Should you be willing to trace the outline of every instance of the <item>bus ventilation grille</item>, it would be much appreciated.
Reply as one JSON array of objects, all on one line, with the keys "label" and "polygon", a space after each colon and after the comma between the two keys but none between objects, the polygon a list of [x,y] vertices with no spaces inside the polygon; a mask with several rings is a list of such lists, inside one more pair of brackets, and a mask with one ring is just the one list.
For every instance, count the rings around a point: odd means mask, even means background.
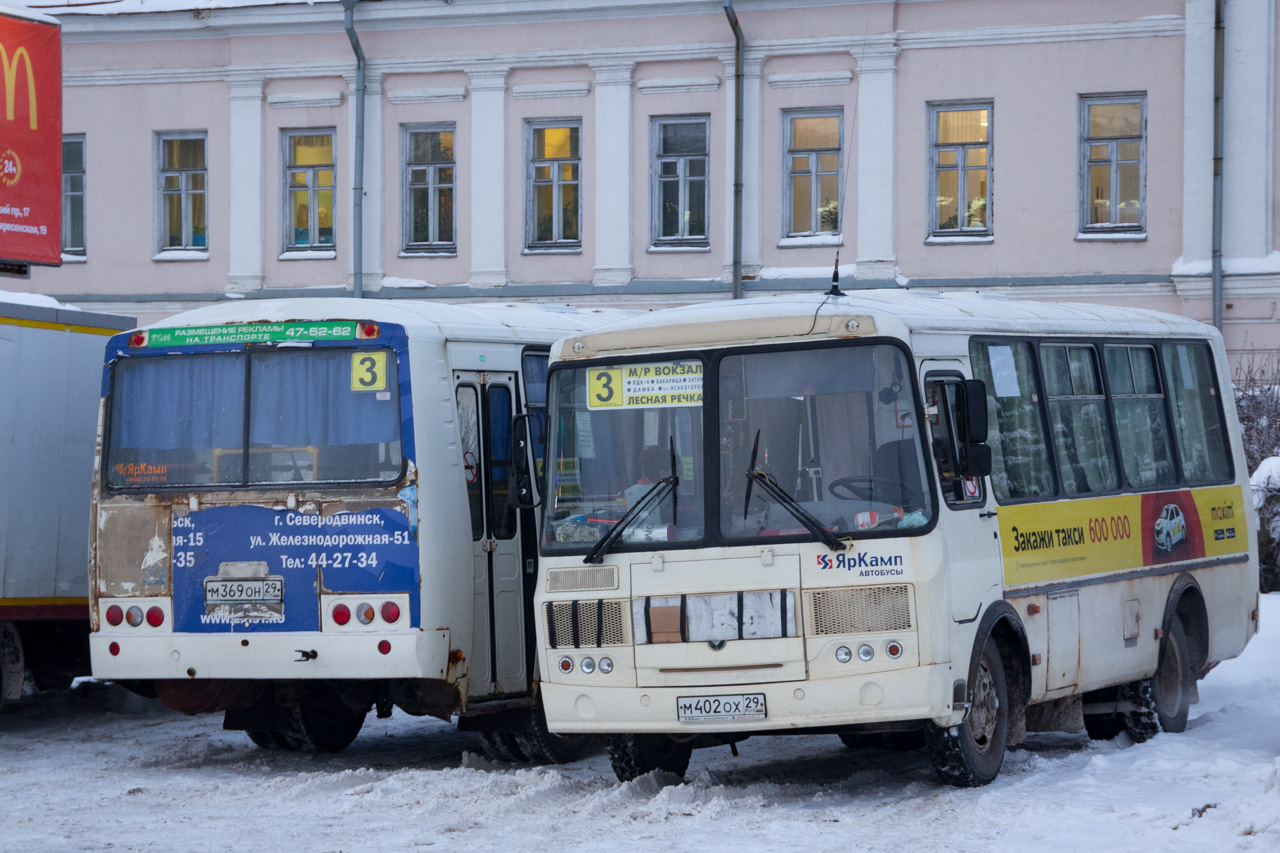
[{"label": "bus ventilation grille", "polygon": [[553,648],[572,648],[622,646],[629,645],[631,640],[625,613],[627,601],[613,600],[550,601],[546,606],[546,613],[548,633]]},{"label": "bus ventilation grille", "polygon": [[618,566],[594,566],[590,567],[547,570],[547,592],[568,592],[590,590],[610,590],[617,589],[619,585]]},{"label": "bus ventilation grille", "polygon": [[808,593],[809,605],[806,609],[810,622],[808,627],[810,635],[839,635],[875,632],[913,630],[913,624],[909,585],[817,590]]}]

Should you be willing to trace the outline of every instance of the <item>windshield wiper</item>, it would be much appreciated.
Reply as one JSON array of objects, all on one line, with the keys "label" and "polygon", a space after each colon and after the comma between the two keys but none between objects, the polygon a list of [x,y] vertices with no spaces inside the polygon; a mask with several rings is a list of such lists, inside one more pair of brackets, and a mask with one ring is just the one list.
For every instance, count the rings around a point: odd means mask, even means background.
[{"label": "windshield wiper", "polygon": [[744,522],[747,518],[753,486],[758,482],[763,490],[792,515],[832,551],[846,550],[846,546],[815,517],[804,508],[798,501],[775,484],[768,475],[755,467],[759,445],[760,431],[757,430],[753,446],[750,464],[746,474],[748,481],[744,506]]},{"label": "windshield wiper", "polygon": [[[598,564],[603,562],[603,556],[629,526],[637,520],[647,516],[669,493],[674,494],[679,485],[679,478],[677,474],[674,440],[672,436],[670,440],[670,454],[671,474],[659,480],[636,501],[606,532],[592,547],[584,557],[584,564]],[[678,513],[677,501],[673,500],[672,515],[672,525],[678,524]]]}]

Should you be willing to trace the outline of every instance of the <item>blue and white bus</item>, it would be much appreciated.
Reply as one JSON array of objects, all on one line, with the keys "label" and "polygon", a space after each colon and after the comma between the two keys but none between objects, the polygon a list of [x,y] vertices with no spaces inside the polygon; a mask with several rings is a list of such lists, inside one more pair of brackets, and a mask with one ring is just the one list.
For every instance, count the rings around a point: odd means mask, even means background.
[{"label": "blue and white bus", "polygon": [[91,591],[93,672],[189,713],[225,712],[225,723],[266,748],[337,751],[351,744],[370,709],[459,718],[500,757],[564,761],[586,740],[548,736],[538,704],[531,607],[537,567],[533,514],[517,507],[512,488],[532,489],[542,462],[527,442],[512,443],[513,423],[541,419],[549,343],[601,320],[598,315],[551,307],[459,305],[385,300],[293,299],[217,305],[180,314],[159,325],[115,335],[107,346],[93,505]]}]

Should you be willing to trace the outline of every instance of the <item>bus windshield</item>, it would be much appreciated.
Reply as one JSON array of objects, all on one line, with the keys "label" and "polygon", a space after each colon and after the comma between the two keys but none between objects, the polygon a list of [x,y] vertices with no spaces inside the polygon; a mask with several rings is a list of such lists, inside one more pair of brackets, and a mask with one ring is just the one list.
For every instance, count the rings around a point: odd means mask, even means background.
[{"label": "bus windshield", "polygon": [[814,520],[832,534],[904,530],[926,526],[933,514],[917,420],[918,408],[908,360],[898,347],[882,344],[784,350],[725,356],[718,365],[721,464],[719,521],[722,536],[735,540],[812,534]]},{"label": "bus windshield", "polygon": [[597,366],[587,369],[560,369],[552,372],[548,397],[554,410],[547,454],[551,474],[542,543],[549,552],[589,548],[663,479],[675,474],[679,485],[628,526],[614,550],[652,542],[698,541],[704,536],[702,424],[702,363],[696,359]]},{"label": "bus windshield", "polygon": [[280,485],[314,482],[380,483],[397,481],[402,469],[400,406],[395,353],[388,349],[348,349],[328,348],[167,356],[120,359],[113,368],[105,469],[106,486],[122,490],[162,487]]}]

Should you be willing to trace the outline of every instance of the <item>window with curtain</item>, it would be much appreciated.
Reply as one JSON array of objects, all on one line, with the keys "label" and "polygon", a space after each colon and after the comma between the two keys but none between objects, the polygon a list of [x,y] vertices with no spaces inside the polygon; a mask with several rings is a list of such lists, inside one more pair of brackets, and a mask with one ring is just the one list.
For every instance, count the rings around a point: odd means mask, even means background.
[{"label": "window with curtain", "polygon": [[1191,485],[1225,482],[1232,478],[1232,464],[1213,359],[1208,346],[1200,343],[1170,343],[1162,345],[1162,353],[1184,479]]},{"label": "window with curtain", "polygon": [[784,233],[788,236],[809,236],[824,233],[839,233],[841,229],[839,204],[842,181],[842,111],[784,112],[785,148],[787,161],[785,182]]},{"label": "window with curtain", "polygon": [[1119,486],[1117,468],[1108,415],[1094,348],[1086,345],[1041,345],[1040,356],[1049,417],[1058,468],[1065,492],[1070,495],[1117,490]]},{"label": "window with curtain", "polygon": [[653,195],[653,220],[652,243],[656,245],[708,246],[707,218],[708,202],[709,118],[704,117],[653,118],[653,161],[652,165]]},{"label": "window with curtain", "polygon": [[1116,428],[1120,461],[1126,484],[1135,489],[1169,488],[1177,483],[1177,473],[1155,351],[1152,346],[1109,346],[1104,349],[1107,376]]},{"label": "window with curtain", "polygon": [[1081,100],[1081,232],[1141,232],[1145,230],[1145,207],[1146,95],[1085,96]]},{"label": "window with curtain", "polygon": [[301,482],[393,482],[402,469],[399,393],[395,353],[389,350],[322,349],[206,354],[120,359],[112,370],[106,483],[112,487],[291,484]]},{"label": "window with curtain", "polygon": [[989,429],[988,443],[991,447],[993,459],[991,482],[997,498],[1002,501],[1049,497],[1055,495],[1056,489],[1039,402],[1039,395],[1032,346],[1025,341],[974,341],[969,345],[974,376],[986,383]]},{"label": "window with curtain", "polygon": [[991,208],[991,173],[993,105],[990,101],[968,104],[930,105],[931,169],[931,234],[935,236],[963,236],[984,237],[993,235]]},{"label": "window with curtain", "polygon": [[286,206],[285,227],[285,249],[333,248],[335,244],[334,219],[334,135],[332,130],[295,130],[285,132],[285,202]]},{"label": "window with curtain", "polygon": [[179,134],[160,134],[160,194],[161,218],[160,251],[177,250],[208,250],[206,134]]},{"label": "window with curtain", "polygon": [[558,248],[575,249],[581,247],[580,160],[580,121],[550,124],[537,122],[528,125],[528,202],[527,245],[531,248]]},{"label": "window with curtain", "polygon": [[86,254],[85,243],[85,137],[81,135],[63,137],[62,177],[62,253],[81,256]]},{"label": "window with curtain", "polygon": [[404,250],[409,253],[456,252],[454,200],[455,180],[454,125],[420,127],[404,127],[405,156],[404,175]]}]

